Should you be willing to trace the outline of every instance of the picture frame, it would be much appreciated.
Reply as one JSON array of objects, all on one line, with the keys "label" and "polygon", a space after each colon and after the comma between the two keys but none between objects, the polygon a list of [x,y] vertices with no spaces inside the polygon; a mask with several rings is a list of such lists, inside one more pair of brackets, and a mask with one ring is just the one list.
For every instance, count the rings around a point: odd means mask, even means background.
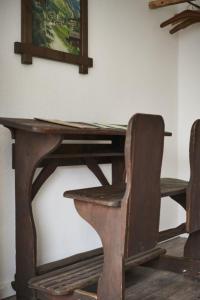
[{"label": "picture frame", "polygon": [[[15,42],[14,47],[14,53],[22,55],[22,64],[33,64],[33,57],[43,58],[77,65],[79,66],[79,73],[84,74],[88,74],[88,69],[93,67],[93,59],[88,57],[88,0],[21,0],[21,42]],[[61,8],[59,12],[59,4]]]}]

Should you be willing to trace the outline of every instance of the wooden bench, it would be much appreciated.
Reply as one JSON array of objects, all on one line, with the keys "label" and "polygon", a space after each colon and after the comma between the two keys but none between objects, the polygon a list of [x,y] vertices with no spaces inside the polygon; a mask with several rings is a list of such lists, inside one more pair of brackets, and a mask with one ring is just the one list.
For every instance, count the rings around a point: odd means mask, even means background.
[{"label": "wooden bench", "polygon": [[[194,208],[198,209],[199,205],[197,200],[198,190],[195,185],[199,175],[196,168],[197,152],[200,148],[200,142],[196,143],[200,138],[200,120],[193,126],[191,136],[191,171],[192,175],[189,183],[182,180],[168,178],[160,179],[161,164],[163,152],[164,124],[160,116],[139,115],[134,116],[130,121],[127,133],[125,151],[127,182],[126,186],[107,186],[64,192],[65,198],[74,198],[76,208],[79,213],[97,232],[101,238],[104,249],[92,250],[89,255],[82,254],[76,259],[69,258],[69,262],[62,268],[34,278],[30,280],[29,286],[36,291],[38,299],[51,300],[73,300],[82,299],[123,300],[125,296],[125,272],[138,265],[164,270],[172,271],[178,273],[196,277],[200,270],[199,251],[195,245],[199,245],[199,225],[198,212],[193,223]],[[170,229],[159,233],[160,199],[168,196],[173,199],[184,208],[191,209],[187,213],[187,222],[174,229]],[[157,247],[159,242],[187,231],[190,235],[185,248],[185,257],[180,258],[165,255],[165,249]],[[86,287],[98,282],[97,292],[88,292]]]},{"label": "wooden bench", "polygon": [[[78,212],[97,232],[102,240],[104,256],[103,259],[103,268],[101,271],[101,263],[96,265],[98,271],[93,274],[95,279],[99,271],[98,292],[97,290],[98,299],[109,300],[124,299],[125,291],[125,271],[128,260],[132,261],[134,266],[135,256],[142,255],[148,251],[153,251],[157,244],[158,240],[160,209],[160,178],[164,140],[164,123],[162,117],[158,116],[137,114],[130,120],[126,136],[125,151],[126,173],[127,182],[126,186],[125,193],[121,195],[121,200],[115,200],[118,193],[118,188],[111,190],[105,187],[79,191],[65,192],[65,197],[70,197],[75,199],[75,205]],[[50,284],[51,290],[49,293],[48,287],[41,284],[42,279],[38,281],[37,278],[30,281],[30,287],[41,292],[41,285],[42,287],[42,293],[48,300],[55,296],[55,291]],[[78,288],[78,281],[77,274],[81,275],[77,266],[75,269],[75,282],[71,278],[69,282],[64,281],[64,290],[67,292],[61,293],[60,285],[57,292],[63,294],[63,299],[67,299],[67,293]],[[50,276],[44,279],[51,282],[57,278]],[[67,278],[68,273],[62,273],[61,278]],[[164,253],[156,250],[158,256]],[[71,282],[74,288],[70,288],[70,282]],[[153,259],[149,255],[148,260]],[[58,286],[57,281],[54,286]],[[85,273],[86,267],[83,269]]]},{"label": "wooden bench", "polygon": [[[50,272],[47,274],[33,278],[29,283],[30,287],[42,292],[46,293],[50,296],[59,296],[68,295],[78,290],[96,283],[99,279],[103,269],[103,265],[104,257],[102,252],[100,251],[94,255],[95,251],[91,251],[91,256],[85,259],[80,261],[78,260],[72,264],[67,265],[67,266],[56,271]],[[165,253],[165,249],[160,248],[156,248],[149,251],[144,252],[129,258],[125,262],[125,269],[126,271],[136,266],[141,265],[150,261]]]}]

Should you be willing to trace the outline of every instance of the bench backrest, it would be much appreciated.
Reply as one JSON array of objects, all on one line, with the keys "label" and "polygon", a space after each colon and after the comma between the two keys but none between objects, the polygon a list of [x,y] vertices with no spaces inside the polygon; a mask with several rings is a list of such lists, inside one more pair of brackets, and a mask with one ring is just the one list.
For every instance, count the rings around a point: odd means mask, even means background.
[{"label": "bench backrest", "polygon": [[125,153],[127,184],[125,197],[123,202],[124,222],[125,226],[124,230],[125,236],[125,257],[129,257],[140,252],[146,251],[156,246],[158,239],[159,228],[160,208],[161,197],[160,192],[160,180],[164,139],[164,122],[161,116],[154,115],[136,114],[131,119],[129,123],[126,138]]},{"label": "bench backrest", "polygon": [[191,130],[190,145],[190,179],[189,184],[187,190],[187,221],[186,224],[188,233],[192,233],[200,230],[200,120],[196,120],[193,125]]}]

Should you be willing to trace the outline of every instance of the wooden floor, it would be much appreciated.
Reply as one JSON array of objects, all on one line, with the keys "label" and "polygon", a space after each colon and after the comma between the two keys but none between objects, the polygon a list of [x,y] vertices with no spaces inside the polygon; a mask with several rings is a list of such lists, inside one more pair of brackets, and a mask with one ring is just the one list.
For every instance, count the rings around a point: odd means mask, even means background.
[{"label": "wooden floor", "polygon": [[[130,285],[126,290],[126,300],[184,300],[196,300],[200,299],[200,281],[193,281],[182,276],[173,273],[162,271],[158,271],[141,267],[134,269],[132,278],[134,278]],[[167,250],[168,254],[176,256],[182,256],[185,242],[185,239],[181,238],[176,239],[163,244]]]},{"label": "wooden floor", "polygon": [[[150,269],[139,267],[130,272],[133,274],[131,281],[127,283],[126,294],[126,300],[185,300],[200,300],[200,281],[193,281],[189,279],[184,278],[183,276],[168,272],[162,271],[157,271]],[[163,244],[165,249],[166,247],[168,254],[176,256],[182,256],[185,239],[181,238],[176,239]],[[15,296],[8,299],[11,300],[15,300]]]}]

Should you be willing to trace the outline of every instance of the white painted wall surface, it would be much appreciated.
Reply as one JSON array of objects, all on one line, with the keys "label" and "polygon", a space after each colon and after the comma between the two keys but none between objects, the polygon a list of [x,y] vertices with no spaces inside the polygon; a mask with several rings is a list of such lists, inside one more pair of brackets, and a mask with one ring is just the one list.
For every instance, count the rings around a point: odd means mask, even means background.
[{"label": "white painted wall surface", "polygon": [[[173,132],[173,138],[166,138],[166,142],[163,175],[168,176],[176,176],[177,102],[177,66],[178,40],[176,36],[170,37],[159,28],[159,24],[173,14],[173,8],[154,11],[148,9],[148,1],[140,0],[89,0],[89,55],[94,58],[94,68],[90,70],[88,76],[79,75],[77,67],[47,60],[35,59],[32,66],[21,65],[20,56],[13,54],[13,41],[20,41],[20,0],[0,0],[0,26],[1,30],[0,59],[0,116],[9,117],[49,117],[67,120],[113,122],[126,123],[131,115],[136,112],[155,113],[163,115],[166,125],[166,129]],[[100,242],[96,234],[85,222],[80,219],[75,210],[72,201],[62,198],[63,190],[98,185],[97,181],[86,168],[73,167],[75,168],[60,168],[48,181],[37,196],[34,205],[34,211],[39,237],[38,249],[39,253],[38,263],[47,262],[98,246]],[[14,173],[11,167],[11,141],[9,132],[5,128],[0,128],[0,299],[13,293],[9,287],[9,283],[13,278],[15,271],[14,212]],[[165,228],[170,225],[175,225],[178,212],[175,206],[165,201],[161,227]],[[104,165],[105,172],[110,176],[110,169]]]}]

